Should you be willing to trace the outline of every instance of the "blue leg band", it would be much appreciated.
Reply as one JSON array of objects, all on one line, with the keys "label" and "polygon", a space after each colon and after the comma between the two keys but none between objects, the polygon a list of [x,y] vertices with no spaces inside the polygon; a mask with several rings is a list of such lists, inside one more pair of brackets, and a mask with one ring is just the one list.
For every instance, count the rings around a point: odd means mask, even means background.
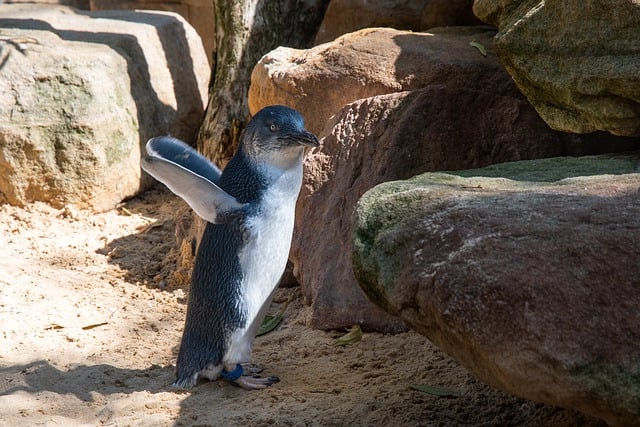
[{"label": "blue leg band", "polygon": [[243,375],[243,369],[241,365],[237,364],[234,370],[229,372],[227,372],[223,369],[224,370],[220,373],[221,377],[230,382],[236,381],[239,378]]}]

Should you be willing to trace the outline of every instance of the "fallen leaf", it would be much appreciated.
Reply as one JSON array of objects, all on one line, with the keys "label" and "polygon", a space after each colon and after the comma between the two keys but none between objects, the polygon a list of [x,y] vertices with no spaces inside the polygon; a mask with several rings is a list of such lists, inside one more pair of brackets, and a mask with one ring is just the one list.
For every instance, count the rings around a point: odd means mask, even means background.
[{"label": "fallen leaf", "polygon": [[413,385],[409,385],[409,388],[423,393],[428,394],[439,397],[460,397],[461,393],[455,390],[443,388],[424,385],[417,385],[411,384]]},{"label": "fallen leaf", "polygon": [[362,331],[359,325],[354,325],[351,329],[347,329],[348,333],[341,337],[337,339],[334,343],[335,346],[344,346],[354,344],[359,341],[360,341],[363,335]]},{"label": "fallen leaf", "polygon": [[88,330],[101,326],[106,325],[109,323],[107,322],[103,322],[101,323],[93,324],[85,326],[80,329],[84,330]]},{"label": "fallen leaf", "polygon": [[121,211],[124,215],[128,216],[132,216],[134,215],[130,210],[125,207],[121,207]]},{"label": "fallen leaf", "polygon": [[260,336],[265,334],[275,329],[279,325],[282,320],[282,316],[276,315],[266,315],[255,336]]},{"label": "fallen leaf", "polygon": [[468,44],[471,46],[475,48],[485,57],[487,56],[487,53],[485,48],[481,43],[474,41],[472,41]]},{"label": "fallen leaf", "polygon": [[275,329],[279,325],[283,319],[283,315],[289,304],[289,301],[287,301],[283,308],[279,312],[278,314],[274,315],[266,315],[255,336],[260,336],[268,333]]}]

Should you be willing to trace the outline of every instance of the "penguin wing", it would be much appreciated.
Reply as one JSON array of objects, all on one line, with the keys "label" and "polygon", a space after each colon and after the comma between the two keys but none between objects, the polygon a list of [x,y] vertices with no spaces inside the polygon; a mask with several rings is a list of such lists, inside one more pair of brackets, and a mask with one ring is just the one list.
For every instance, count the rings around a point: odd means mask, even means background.
[{"label": "penguin wing", "polygon": [[176,138],[169,136],[162,136],[151,138],[147,143],[145,148],[148,155],[158,157],[170,162],[174,163],[206,179],[215,184],[218,184],[222,172],[209,160],[186,143]]},{"label": "penguin wing", "polygon": [[243,214],[244,204],[240,203],[232,196],[223,190],[205,175],[218,180],[220,172],[211,162],[177,139],[169,137],[159,137],[149,140],[146,146],[147,155],[141,159],[141,167],[152,176],[164,184],[174,193],[184,199],[199,216],[211,223],[224,223]]}]

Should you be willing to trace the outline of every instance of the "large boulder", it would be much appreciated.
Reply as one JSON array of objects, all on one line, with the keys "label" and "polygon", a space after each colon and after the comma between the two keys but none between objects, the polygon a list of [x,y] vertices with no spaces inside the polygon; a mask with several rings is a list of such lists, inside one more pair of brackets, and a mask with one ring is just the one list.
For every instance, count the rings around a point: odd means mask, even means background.
[{"label": "large boulder", "polygon": [[201,38],[208,59],[212,60],[215,50],[215,20],[214,3],[210,0],[174,0],[170,1],[162,0],[90,0],[90,10],[94,11],[105,10],[158,10],[178,13],[195,29]]},{"label": "large boulder", "polygon": [[[274,50],[263,57],[252,72],[248,103],[251,115],[270,104],[285,104],[297,109],[303,114],[307,128],[318,135],[322,131],[329,118],[340,111],[343,106],[357,100],[383,94],[418,89],[431,84],[443,84],[453,87],[466,87],[493,92],[497,95],[517,93],[515,87],[491,48],[494,31],[485,27],[457,27],[449,29],[438,29],[428,33],[416,33],[385,28],[366,29],[343,36],[333,42],[303,50],[281,47]],[[472,46],[471,41],[485,47],[486,56]]]},{"label": "large boulder", "polygon": [[317,32],[314,44],[320,44],[333,40],[339,36],[369,27],[390,27],[401,30],[422,31],[435,27],[448,26],[476,25],[481,22],[474,16],[472,9],[473,0],[402,0],[331,0],[328,6],[321,25]]},{"label": "large boulder", "polygon": [[305,180],[299,199],[291,256],[295,274],[302,286],[305,297],[311,304],[311,326],[324,329],[338,328],[358,323],[367,328],[385,331],[401,330],[401,323],[384,315],[366,299],[358,287],[351,268],[351,231],[350,218],[360,196],[375,185],[388,180],[405,179],[422,172],[479,167],[503,161],[582,153],[585,139],[551,131],[525,100],[471,89],[434,85],[417,91],[383,95],[357,101],[345,107],[327,126],[321,149],[307,156]]},{"label": "large boulder", "polygon": [[90,6],[90,0],[3,0],[3,3],[10,4],[30,3],[34,3],[52,5],[60,5],[73,7],[79,9],[89,10]]},{"label": "large boulder", "polygon": [[640,62],[637,58],[640,53],[640,2],[627,0],[547,0],[543,2],[536,0],[475,0],[474,10],[478,17],[498,27],[499,31],[495,39],[495,48],[506,68],[522,91],[547,123],[554,129],[580,133],[605,130],[617,135],[640,136]]},{"label": "large boulder", "polygon": [[[307,158],[305,183],[300,195],[291,256],[295,274],[312,309],[311,326],[326,329],[348,326],[355,323],[377,330],[399,330],[402,324],[386,315],[367,301],[358,287],[351,271],[349,218],[358,199],[366,190],[385,180],[402,179],[427,171],[477,167],[496,162],[590,152],[593,148],[582,138],[553,131],[538,117],[499,62],[491,47],[493,31],[478,27],[442,29],[422,34],[380,28],[363,30],[342,37],[334,42],[306,50],[279,48],[266,55],[254,69],[248,102],[253,113],[268,104],[287,104],[301,111],[309,128],[324,138],[322,149]],[[395,93],[421,88],[425,91]],[[626,141],[618,148],[628,148]]]},{"label": "large boulder", "polygon": [[142,179],[139,164],[141,146],[152,136],[169,133],[187,140],[192,140],[199,125],[206,99],[209,69],[202,46],[195,31],[179,16],[167,13],[118,11],[89,13],[68,8],[37,5],[0,5],[0,26],[3,36],[0,41],[2,72],[0,83],[0,201],[20,205],[33,201],[45,201],[57,207],[70,203],[103,211],[134,194],[152,180]]},{"label": "large boulder", "polygon": [[362,196],[353,218],[353,262],[355,274],[369,298],[422,333],[487,384],[527,398],[577,410],[603,419],[612,425],[636,425],[640,419],[640,323],[638,312],[640,299],[640,155],[563,158],[511,163],[482,169],[450,173],[428,173],[409,180],[383,183]]},{"label": "large boulder", "polygon": [[[308,127],[324,138],[322,148],[307,158],[305,182],[300,195],[291,256],[295,274],[312,309],[311,326],[326,329],[348,326],[357,323],[369,328],[386,331],[402,329],[402,323],[386,315],[366,300],[353,277],[350,259],[350,216],[359,197],[368,189],[385,180],[402,179],[427,171],[478,167],[495,162],[591,152],[594,148],[587,139],[550,130],[525,100],[499,62],[491,46],[492,31],[478,27],[442,29],[422,34],[386,29],[368,29],[344,36],[334,42],[306,50],[279,48],[262,58],[253,73],[248,102],[253,113],[268,104],[287,104],[301,111]],[[613,142],[607,149],[628,148],[627,142],[618,147]],[[425,91],[395,93],[421,88]]]}]

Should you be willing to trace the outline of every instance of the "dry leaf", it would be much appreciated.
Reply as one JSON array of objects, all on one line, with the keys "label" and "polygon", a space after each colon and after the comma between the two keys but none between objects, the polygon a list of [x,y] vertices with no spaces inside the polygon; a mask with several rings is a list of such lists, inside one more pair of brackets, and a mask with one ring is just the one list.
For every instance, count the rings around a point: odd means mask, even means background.
[{"label": "dry leaf", "polygon": [[334,343],[335,346],[344,346],[353,344],[361,340],[363,334],[361,329],[359,325],[355,325],[351,328],[346,330],[350,331],[343,336],[337,339]]},{"label": "dry leaf", "polygon": [[109,323],[107,322],[103,322],[101,323],[93,324],[85,326],[80,329],[84,330],[88,330],[101,326],[106,325]]}]

